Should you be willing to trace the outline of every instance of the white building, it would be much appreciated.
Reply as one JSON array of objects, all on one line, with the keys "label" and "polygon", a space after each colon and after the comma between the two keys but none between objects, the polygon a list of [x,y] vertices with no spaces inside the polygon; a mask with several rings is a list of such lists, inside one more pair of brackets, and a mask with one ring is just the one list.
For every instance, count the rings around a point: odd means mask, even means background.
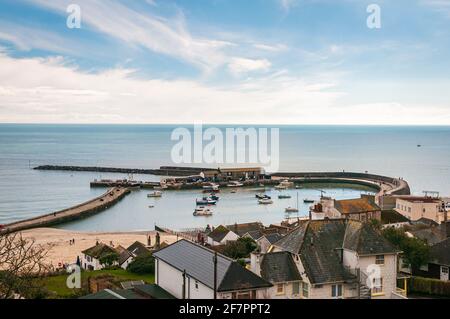
[{"label": "white building", "polygon": [[105,244],[100,243],[86,250],[82,251],[81,266],[83,269],[91,271],[99,270],[103,269],[106,265],[102,264],[101,259],[109,255],[116,255],[117,259],[112,265],[118,265],[119,252],[115,249]]},{"label": "white building", "polygon": [[207,243],[211,246],[215,246],[224,245],[231,241],[235,241],[239,239],[241,237],[235,233],[224,226],[220,226],[216,227],[212,232],[208,234],[207,239]]},{"label": "white building", "polygon": [[429,219],[434,221],[439,224],[445,220],[445,202],[438,198],[424,197],[405,196],[403,197],[398,197],[396,200],[396,205],[395,210],[406,217],[412,221],[417,221],[423,218]]},{"label": "white building", "polygon": [[[213,299],[216,290],[217,299],[260,299],[268,297],[268,289],[273,285],[240,265],[236,262],[222,255],[217,254],[217,268],[214,264],[214,260],[215,252],[204,247],[185,240],[182,240],[153,254],[155,258],[155,280],[157,285],[174,296],[179,299]],[[216,285],[214,285],[214,278],[216,278]]]},{"label": "white building", "polygon": [[[329,299],[347,299],[366,298],[377,299],[404,298],[406,292],[397,288],[397,275],[398,251],[388,242],[369,224],[351,220],[323,220],[321,221],[308,221],[302,224],[272,246],[268,254],[252,255],[251,270],[273,283],[275,288],[270,290],[270,298]],[[376,274],[374,282],[369,281],[368,274]],[[292,267],[286,267],[295,263],[298,273]]]}]

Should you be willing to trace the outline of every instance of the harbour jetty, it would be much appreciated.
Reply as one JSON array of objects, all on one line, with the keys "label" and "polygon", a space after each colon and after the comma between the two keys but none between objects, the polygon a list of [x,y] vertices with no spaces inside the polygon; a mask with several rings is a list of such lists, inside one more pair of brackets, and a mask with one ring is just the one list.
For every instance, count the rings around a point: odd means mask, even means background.
[{"label": "harbour jetty", "polygon": [[34,168],[34,170],[53,171],[87,172],[109,173],[130,174],[146,175],[167,176],[188,176],[200,174],[204,169],[200,168],[162,167],[158,169],[147,169],[125,168],[104,167],[88,166],[71,166],[49,165],[42,165]]},{"label": "harbour jetty", "polygon": [[4,232],[16,232],[35,228],[48,227],[84,218],[98,213],[107,209],[115,204],[131,192],[128,188],[112,188],[103,195],[89,201],[73,207],[60,211],[38,217],[17,222],[5,225],[1,231]]}]

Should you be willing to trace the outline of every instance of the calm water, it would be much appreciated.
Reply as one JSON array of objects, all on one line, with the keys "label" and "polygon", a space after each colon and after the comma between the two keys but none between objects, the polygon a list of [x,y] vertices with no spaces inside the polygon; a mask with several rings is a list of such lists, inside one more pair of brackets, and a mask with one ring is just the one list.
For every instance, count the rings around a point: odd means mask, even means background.
[{"label": "calm water", "polygon": [[[33,171],[30,167],[45,164],[111,166],[152,168],[171,164],[170,153],[173,144],[170,140],[172,126],[46,125],[0,125],[0,224],[31,217],[68,207],[103,193],[104,189],[90,189],[89,182],[96,178],[123,178],[128,176],[111,174],[52,172]],[[365,171],[392,176],[401,176],[409,182],[413,192],[419,194],[424,190],[435,190],[450,196],[450,127],[371,127],[319,126],[290,126],[281,128],[280,154],[281,171]],[[258,219],[264,222],[276,222],[283,218],[285,206],[295,205],[295,192],[292,200],[277,201],[273,206],[265,207],[258,206],[254,197],[256,190],[241,190],[236,194],[224,194],[216,210],[216,215],[210,219],[192,217],[194,199],[201,195],[195,192],[166,193],[163,199],[156,202],[154,210],[147,207],[153,203],[146,196],[147,192],[135,192],[112,209],[86,220],[63,226],[63,228],[86,230],[132,230],[152,228],[155,223],[176,228],[202,226],[206,223],[231,223]],[[328,189],[329,194],[341,199],[359,196],[361,190]],[[300,190],[300,199],[321,195],[316,189]],[[135,179],[159,181],[159,177],[150,176],[134,176]],[[306,207],[300,207],[303,214],[308,211]]]}]

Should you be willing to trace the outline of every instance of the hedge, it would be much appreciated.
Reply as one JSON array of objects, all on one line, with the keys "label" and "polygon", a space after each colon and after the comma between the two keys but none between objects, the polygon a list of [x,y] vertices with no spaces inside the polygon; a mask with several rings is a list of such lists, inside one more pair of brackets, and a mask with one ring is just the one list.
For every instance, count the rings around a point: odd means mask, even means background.
[{"label": "hedge", "polygon": [[409,282],[409,291],[412,293],[426,294],[430,295],[443,296],[450,296],[450,281],[445,282],[440,280],[427,278],[417,277],[412,277]]}]

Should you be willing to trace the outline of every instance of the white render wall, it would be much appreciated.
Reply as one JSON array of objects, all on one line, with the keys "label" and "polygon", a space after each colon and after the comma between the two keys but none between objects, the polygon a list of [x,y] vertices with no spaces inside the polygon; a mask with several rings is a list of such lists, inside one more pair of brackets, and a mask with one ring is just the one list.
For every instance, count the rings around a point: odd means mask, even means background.
[{"label": "white render wall", "polygon": [[[157,284],[175,297],[179,299],[183,298],[182,286],[183,288],[183,272],[182,272],[159,259],[156,259],[156,277],[155,279]],[[214,295],[213,289],[210,288],[199,282],[198,282],[198,288],[195,287],[196,280],[186,275],[186,292],[185,297],[188,299],[213,299]]]},{"label": "white render wall", "polygon": [[90,263],[87,259],[87,255],[83,254],[81,262],[82,265],[81,265],[83,269],[88,270],[89,270],[89,266],[92,266],[94,271],[103,269],[103,267],[100,263],[99,260],[91,257],[90,256],[91,260]]},{"label": "white render wall", "polygon": [[[379,265],[382,279],[383,277],[383,294],[379,295],[372,296],[373,299],[390,299],[392,292],[396,292],[397,282],[397,255],[385,255],[385,265]],[[374,265],[376,257],[374,256],[360,256],[359,261],[359,265],[361,270],[365,273],[369,275],[367,272],[368,265]]]}]

